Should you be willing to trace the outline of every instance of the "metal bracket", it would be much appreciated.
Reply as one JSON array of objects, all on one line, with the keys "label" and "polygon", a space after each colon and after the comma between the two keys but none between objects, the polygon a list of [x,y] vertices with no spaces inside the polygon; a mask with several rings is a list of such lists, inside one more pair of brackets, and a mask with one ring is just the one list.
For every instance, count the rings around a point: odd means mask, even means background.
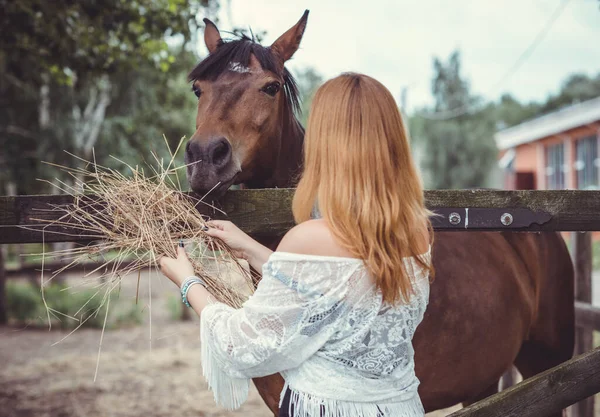
[{"label": "metal bracket", "polygon": [[543,225],[552,219],[552,215],[544,211],[534,212],[526,208],[453,208],[437,208],[432,210],[439,215],[432,218],[433,227],[437,229],[451,229],[492,230],[510,230],[530,227],[533,224]]}]

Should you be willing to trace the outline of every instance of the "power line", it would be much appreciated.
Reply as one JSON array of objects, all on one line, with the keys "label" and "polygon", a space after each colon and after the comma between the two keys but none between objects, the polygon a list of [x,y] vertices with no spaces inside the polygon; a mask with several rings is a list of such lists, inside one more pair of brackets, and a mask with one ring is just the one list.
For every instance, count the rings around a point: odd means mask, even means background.
[{"label": "power line", "polygon": [[[567,5],[572,0],[563,0],[557,7],[545,25],[525,50],[519,56],[514,63],[497,82],[493,85],[488,94],[495,90],[503,84],[519,70],[520,68],[533,53],[546,36],[556,21],[563,12]],[[433,120],[447,120],[461,116],[465,114],[473,113],[484,108],[480,105],[474,107],[470,104],[466,104],[455,109],[433,113],[421,113],[417,112],[416,116],[426,119]]]}]

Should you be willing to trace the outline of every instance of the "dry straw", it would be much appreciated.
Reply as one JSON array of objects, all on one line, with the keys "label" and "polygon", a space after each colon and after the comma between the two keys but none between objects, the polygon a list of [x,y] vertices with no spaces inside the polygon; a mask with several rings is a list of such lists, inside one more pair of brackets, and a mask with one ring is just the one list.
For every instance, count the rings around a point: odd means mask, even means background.
[{"label": "dry straw", "polygon": [[206,204],[201,198],[194,198],[181,191],[178,169],[173,168],[174,158],[173,153],[165,166],[165,162],[153,154],[156,164],[148,167],[150,175],[138,166],[132,167],[119,160],[129,172],[127,176],[116,170],[101,166],[92,161],[85,161],[75,156],[86,164],[83,168],[58,167],[73,177],[72,186],[62,181],[52,185],[73,196],[74,203],[51,208],[56,212],[62,213],[57,220],[36,219],[44,224],[44,229],[56,230],[67,226],[71,233],[93,239],[90,244],[42,254],[66,260],[67,265],[52,273],[51,279],[79,264],[99,259],[101,265],[86,274],[97,282],[98,291],[108,303],[110,293],[119,287],[122,277],[137,272],[139,290],[140,271],[145,268],[157,266],[158,259],[163,255],[175,257],[178,240],[183,239],[197,275],[206,281],[209,291],[217,300],[234,307],[240,307],[253,289],[251,272],[237,260],[230,249],[222,242],[207,235],[203,230],[207,220],[198,212],[197,205]]}]

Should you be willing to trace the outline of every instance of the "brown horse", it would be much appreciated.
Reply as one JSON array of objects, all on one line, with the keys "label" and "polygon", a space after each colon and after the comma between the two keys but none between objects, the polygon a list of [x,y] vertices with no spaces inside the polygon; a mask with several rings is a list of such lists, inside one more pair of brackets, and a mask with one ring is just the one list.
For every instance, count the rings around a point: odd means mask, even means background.
[{"label": "brown horse", "polygon": [[[555,233],[438,232],[432,254],[438,277],[431,287],[430,304],[414,338],[416,373],[421,382],[419,393],[427,411],[479,400],[497,391],[500,377],[514,363],[526,379],[571,357],[574,343],[574,320],[573,267],[563,239]],[[246,37],[224,42],[214,24],[206,19],[205,42],[210,53],[190,74],[194,91],[199,98],[195,132],[186,147],[189,185],[200,195],[211,191],[218,196],[224,194],[231,184],[242,184],[249,188],[292,187],[302,165],[302,144],[304,132],[295,116],[298,102],[295,82],[283,65],[298,49],[307,21],[306,12],[299,22],[266,48]],[[271,410],[276,414],[283,381],[280,374],[253,380],[261,395]]]}]

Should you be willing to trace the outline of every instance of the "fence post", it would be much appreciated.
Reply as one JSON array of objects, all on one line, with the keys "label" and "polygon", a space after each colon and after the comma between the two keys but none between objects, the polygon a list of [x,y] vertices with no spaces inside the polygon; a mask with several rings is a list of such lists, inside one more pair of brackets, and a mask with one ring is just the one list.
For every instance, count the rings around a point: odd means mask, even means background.
[{"label": "fence post", "polygon": [[7,310],[6,287],[6,273],[4,261],[4,252],[7,246],[3,245],[0,245],[0,324],[6,324],[8,320]]},{"label": "fence post", "polygon": [[[572,237],[575,272],[575,300],[591,304],[592,300],[592,234],[588,232],[575,232]],[[587,352],[593,348],[593,330],[590,328],[580,327],[576,327],[575,344],[575,350],[574,355],[578,355]],[[573,417],[594,417],[594,397],[591,396],[573,405],[572,412]]]}]

